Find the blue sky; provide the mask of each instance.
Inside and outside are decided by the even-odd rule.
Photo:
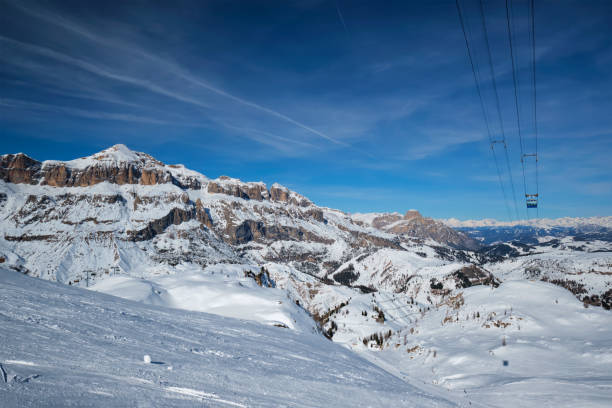
[[[89,2],[0,0],[0,129],[2,153],[25,152],[38,159],[70,159],[94,153],[119,142],[169,163],[181,163],[210,177],[228,175],[250,181],[280,182],[323,205],[352,212],[420,210],[425,215],[440,218],[499,218],[516,217],[505,159],[499,149],[507,200],[502,195],[454,1],[265,1]],[[612,215],[612,1],[536,1],[536,63],[537,67],[540,217]],[[510,58],[503,0],[484,1],[496,82],[520,218],[526,217]],[[529,46],[525,0],[514,0],[515,50],[525,152],[534,150]],[[477,4],[474,0],[461,0],[482,80],[484,101],[495,138],[500,134]],[[533,191],[533,168],[527,165],[528,192]]]

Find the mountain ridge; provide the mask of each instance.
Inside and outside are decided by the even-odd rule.
[[[612,228],[612,216],[594,216],[592,217],[563,217],[554,219],[544,218],[533,219],[513,221],[501,221],[494,219],[466,220],[460,220],[455,218],[439,219],[438,220],[453,228],[488,227],[503,227],[524,226],[538,228],[543,228],[562,227],[573,228],[593,225],[608,228]]]
[[[133,267],[121,255],[141,257],[143,251],[173,263],[188,261],[205,265],[211,262],[240,262],[243,257],[260,261],[292,261],[303,270],[327,280],[347,260],[383,248],[405,250],[412,240],[438,239],[438,245],[457,244],[446,237],[454,238],[462,234],[429,219],[426,223],[445,230],[447,235],[432,236],[427,229],[404,231],[387,231],[357,222],[344,212],[315,205],[311,200],[277,183],[267,186],[262,182],[246,182],[226,176],[210,179],[202,174],[179,165],[167,165],[147,154],[132,151],[124,145],[116,145],[90,156],[69,161],[38,161],[22,154],[0,156],[0,210],[4,215],[2,240],[7,254],[30,247],[32,252],[37,244],[55,253],[44,267],[18,254],[4,257],[19,263],[20,268],[39,270],[36,274],[49,273],[55,278],[55,271],[74,270],[70,274],[59,273],[58,277],[67,281],[83,280],[74,264],[75,258],[81,259],[78,264],[86,264],[86,250],[73,248],[82,245],[99,245],[105,254],[108,267],[128,270]],[[156,246],[169,230],[189,241],[191,250],[137,248],[140,243]],[[72,259],[70,264],[60,260],[69,254]],[[58,248],[51,245],[59,240],[64,244]],[[88,240],[88,244],[79,243],[80,239]]]

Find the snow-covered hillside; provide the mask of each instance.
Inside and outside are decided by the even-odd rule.
[[[331,405],[348,407],[363,406],[446,407],[456,406],[443,396],[430,394],[408,384],[343,348],[319,336],[212,315],[151,306],[24,276],[16,272],[0,269],[0,399],[3,407],[82,406],[160,406],[269,407],[273,406],[318,407]],[[143,362],[144,355],[150,355],[151,363]]]
[[[463,396],[463,406],[514,407],[605,407],[612,401],[612,314],[600,308],[586,308],[567,291],[550,283],[523,281],[504,282],[497,288],[478,286],[462,290],[426,312],[414,316],[411,323],[385,340],[384,350],[367,357],[413,384],[417,378],[454,391]]]
[[[253,275],[261,273],[255,267],[248,265],[217,264],[208,267],[203,270],[197,266],[178,265],[173,274],[152,276],[146,279],[129,276],[118,276],[106,278],[89,289],[144,303],[187,310],[212,313],[224,316],[256,321],[266,324],[289,328],[301,332],[317,333],[317,326],[306,311],[299,307],[290,299],[285,291],[276,287],[275,282],[270,279],[269,283],[260,286],[254,278],[248,276],[249,272]]]
[[[501,244],[494,247],[493,251],[498,251],[504,248],[510,251],[517,251],[514,256],[501,257],[495,261],[486,263],[483,267],[491,271],[502,281],[514,281],[539,280],[553,283],[565,288],[586,304],[601,306],[609,310],[612,308],[612,244],[605,241],[579,241],[570,236],[560,239],[548,237],[542,238],[540,243],[535,246],[511,244]]]

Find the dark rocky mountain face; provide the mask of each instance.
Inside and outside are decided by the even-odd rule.
[[[396,213],[381,214],[374,217],[368,224],[379,230],[397,235],[429,239],[449,245],[455,248],[469,250],[477,250],[480,246],[478,241],[463,233],[447,226],[441,222],[429,218],[423,217],[417,210],[409,210],[402,216]],[[363,223],[357,217],[357,222]]]

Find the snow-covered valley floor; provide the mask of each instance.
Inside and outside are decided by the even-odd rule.
[[[457,405],[448,401],[445,391],[434,395],[412,386],[359,357],[354,353],[318,335],[208,314],[139,303],[103,294],[28,277],[12,271],[0,270],[0,398],[2,407],[29,406],[101,406],[105,407],[164,406],[214,406],[225,407],[288,406],[297,407],[348,406],[369,406],[444,407]],[[143,362],[143,355],[151,355],[151,364]]]
[[[586,308],[569,291],[549,283],[525,281],[504,282],[497,288],[478,286],[463,290],[446,304],[432,310],[404,330],[391,336],[387,349],[377,352],[363,352],[362,355],[413,384],[422,381],[453,391],[463,396],[466,405],[477,403],[490,407],[609,407],[612,402],[612,313],[599,307]]]

